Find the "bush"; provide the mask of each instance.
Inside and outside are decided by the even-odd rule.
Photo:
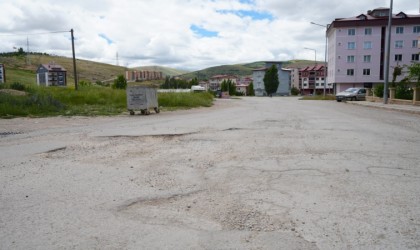
[[[25,89],[25,85],[21,83],[17,82],[15,82],[11,84],[10,88],[15,90],[24,91]]]
[[[397,84],[395,92],[395,98],[397,99],[412,100],[413,98],[413,90],[409,88],[409,87],[406,82],[407,81],[401,81],[401,82]]]
[[[126,89],[127,85],[127,81],[123,75],[119,75],[114,81],[113,86],[112,84],[112,88],[117,89]]]
[[[295,96],[299,94],[300,93],[299,89],[294,86],[293,86],[291,90],[291,95]]]
[[[375,95],[375,96],[379,97],[383,97],[384,91],[384,85],[382,84],[378,84],[380,85],[375,85],[374,89],[373,87],[373,92]]]
[[[79,80],[79,85],[82,86],[90,86],[93,84],[91,82],[87,80],[85,81],[86,80],[81,80],[80,82]]]

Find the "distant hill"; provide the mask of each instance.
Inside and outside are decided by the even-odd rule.
[[[0,54],[0,63],[5,64],[6,72],[6,79],[8,83],[18,82],[28,84],[36,83],[36,78],[35,74],[36,70],[40,64],[46,64],[50,62],[54,62],[63,66],[67,71],[68,84],[70,85],[74,82],[73,63],[72,58],[40,54],[31,54],[27,57],[22,55],[14,56],[6,56]],[[253,69],[264,67],[264,61],[232,65],[224,65],[208,68],[193,72],[188,72],[181,70],[158,66],[147,66],[132,68],[139,70],[161,71],[166,76],[179,76],[184,79],[192,79],[196,77],[200,80],[207,79],[215,75],[219,75],[223,74],[243,76],[252,75]],[[77,59],[77,72],[79,80],[89,81],[93,82],[100,81],[112,81],[119,75],[123,75],[127,69],[126,67],[118,66],[86,60]],[[302,68],[314,64],[314,61],[304,60],[293,60],[289,61],[285,61],[283,67],[293,67]]]
[[[36,82],[36,78],[35,74],[37,69],[40,64],[45,64],[53,62],[62,66],[67,70],[67,76],[68,84],[71,85],[74,81],[74,77],[73,62],[72,58],[48,55],[39,53],[29,54],[27,59],[25,55],[18,55],[10,56],[10,53],[5,53],[0,56],[0,63],[5,64],[6,72],[6,79],[8,83],[19,82],[28,84],[32,84]],[[125,67],[108,64],[85,60],[77,59],[76,62],[76,68],[79,80],[94,82],[98,81],[107,82],[113,81],[118,75],[124,75],[127,68]],[[187,73],[188,72],[167,67],[155,66],[136,67],[135,69],[143,70],[158,71],[163,72],[163,75],[174,76]]]
[[[171,68],[167,67],[157,66],[142,66],[140,67],[130,68],[130,70],[139,70],[154,71],[163,72],[161,73],[165,76],[176,76],[188,73],[188,71]]]
[[[200,80],[208,79],[215,75],[230,75],[245,76],[252,75],[252,71],[255,69],[264,67],[266,62],[260,61],[257,62],[247,63],[243,64],[229,65],[224,65],[213,67],[208,68],[192,72],[180,75],[181,78],[188,79],[192,79],[197,77]],[[314,64],[314,61],[306,60],[292,60],[283,62],[283,67],[302,68]]]
[[[8,83],[19,82],[29,84],[37,83],[35,74],[37,69],[40,64],[45,64],[53,62],[62,66],[67,70],[67,78],[70,85],[74,82],[74,77],[73,62],[72,58],[39,54],[29,54],[28,59],[24,56],[0,56],[0,63],[5,64],[6,74],[6,79]],[[86,60],[76,59],[76,68],[79,80],[89,81],[93,82],[98,81],[108,81],[113,79],[117,76],[125,73],[126,68],[124,67],[101,63]]]

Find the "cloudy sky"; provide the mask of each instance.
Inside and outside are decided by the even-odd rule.
[[[15,0],[0,0],[1,15],[0,22],[0,52],[12,52],[14,47],[23,47],[25,52],[29,41],[29,51],[43,52],[63,56],[71,56],[70,29],[74,29],[76,53],[77,58],[92,60],[113,64],[117,64],[128,67],[158,65],[182,69],[193,70],[224,64],[232,64],[268,60],[314,59],[315,52],[304,47],[316,50],[318,60],[324,60],[325,28],[309,23],[313,22],[325,25],[331,23],[335,18],[356,16],[378,7],[389,7],[389,0],[202,0]],[[408,14],[419,14],[419,0],[394,0],[394,14],[402,11]],[[53,33],[57,31],[67,31],[63,33]]]

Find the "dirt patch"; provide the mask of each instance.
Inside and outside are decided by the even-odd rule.
[[[15,96],[24,96],[28,94],[26,92],[12,89],[0,89],[0,93],[3,93]]]

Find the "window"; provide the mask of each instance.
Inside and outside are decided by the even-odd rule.
[[[413,29],[413,33],[420,33],[420,26],[414,26]]]
[[[415,61],[419,61],[419,54],[412,54],[412,59],[410,60]]]
[[[371,61],[371,55],[364,55],[364,62],[366,63],[370,63]]]
[[[370,75],[370,69],[363,69],[363,75]]]
[[[348,29],[348,35],[350,36],[354,36],[355,34],[355,29]]]
[[[403,48],[403,41],[399,40],[397,41],[395,41],[395,48]]]
[[[404,27],[396,27],[396,33],[399,34],[403,34],[404,32]]]
[[[402,54],[395,54],[395,61],[402,61]]]
[[[354,42],[348,42],[348,44],[347,48],[351,50],[354,50],[356,47],[356,43]]]
[[[350,63],[354,63],[355,57],[354,55],[349,55],[351,56],[347,56],[347,62]]]
[[[364,49],[372,49],[372,42],[370,41],[365,41],[364,44]]]
[[[353,76],[354,74],[354,69],[347,69],[347,75],[349,76]]]
[[[418,40],[413,40],[412,42],[412,46],[413,48],[417,48],[418,46]]]
[[[371,35],[372,33],[372,28],[365,28],[365,35]]]

